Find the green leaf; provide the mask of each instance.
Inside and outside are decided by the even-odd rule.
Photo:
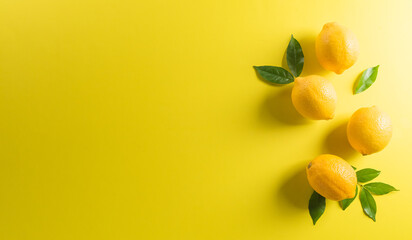
[[[345,210],[354,200],[357,197],[358,193],[358,186],[356,186],[355,195],[354,197],[349,199],[345,199],[341,201],[340,202],[342,209],[343,210]]]
[[[351,166],[355,171],[357,168],[353,166]]]
[[[319,194],[315,191],[314,191],[309,201],[309,212],[314,224],[315,225],[318,220],[324,212],[325,211],[326,201],[325,203],[325,198]]]
[[[368,168],[364,169],[363,169],[356,172],[357,177],[357,181],[360,182],[367,182],[374,179],[375,178],[380,174],[380,171],[374,169]]]
[[[364,185],[364,189],[365,188],[371,192],[372,194],[379,195],[383,195],[389,193],[393,191],[400,191],[391,185],[380,182],[375,182],[373,183],[369,183]]]
[[[362,188],[359,195],[360,195],[360,199],[361,203],[364,213],[368,216],[374,221],[376,222],[376,212],[377,210],[376,203],[373,197],[367,189],[363,188]]]
[[[355,94],[361,93],[367,89],[375,82],[378,72],[379,65],[377,65],[377,66],[366,69],[362,74],[360,78],[357,82],[357,85],[355,89]]]
[[[262,78],[266,80],[268,83],[273,84],[286,84],[290,83],[294,81],[294,78],[292,74],[291,74],[286,70],[280,67],[268,66],[254,66],[254,67]]]
[[[292,35],[289,44],[287,48],[287,63],[289,68],[294,76],[297,77],[301,74],[303,68],[304,62],[304,57],[303,52],[301,46],[297,40]]]

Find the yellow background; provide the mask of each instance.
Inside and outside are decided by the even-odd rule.
[[[292,239],[354,239],[364,237],[371,239],[408,239],[412,233],[410,204],[412,195],[411,175],[412,93],[411,65],[412,47],[412,1],[329,1],[292,1],[152,0],[148,1],[96,0],[0,0],[0,239],[86,239],[197,240],[210,239],[241,240]],[[314,227],[306,209],[311,191],[303,171],[309,160],[322,153],[337,154],[359,168],[368,167],[383,170],[377,180],[394,185],[402,191],[375,198],[378,208],[376,224],[363,214],[358,199],[344,212],[336,202],[328,201],[325,213]],[[305,56],[304,75],[319,74],[332,80],[338,94],[337,115],[332,121],[305,121],[294,110],[289,97],[292,85],[281,87],[269,86],[258,79],[252,65],[284,65],[284,55],[291,33],[301,42]],[[345,123],[358,107],[377,105],[392,116],[394,132],[391,142],[384,151],[364,158],[351,149],[345,137]],[[357,35],[361,48],[360,58],[354,66],[341,75],[322,70],[314,55],[314,40],[324,23],[336,21],[348,27]],[[364,93],[352,96],[353,82],[364,69],[379,64],[380,68],[376,83]]]

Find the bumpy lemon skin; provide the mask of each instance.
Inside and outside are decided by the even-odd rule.
[[[362,154],[365,155],[373,154],[382,150],[387,146],[392,136],[392,124],[389,115],[381,111],[378,107],[374,106],[373,107],[361,108],[356,111],[351,117],[348,123],[347,128],[347,134],[348,140],[351,146],[356,150]]]
[[[337,101],[337,95],[332,83],[328,80],[320,76],[316,75],[313,75],[305,77],[299,77],[295,79],[291,97],[293,105],[300,114],[305,117],[314,120],[328,120],[333,118],[335,114],[336,105]]]
[[[353,198],[355,195],[357,180],[356,174],[351,165],[341,158],[337,156],[329,154],[323,154],[311,161],[306,168],[307,177],[310,185],[316,192],[328,199],[339,201],[350,198]]]
[[[326,69],[334,72],[338,74],[342,73],[353,65],[357,61],[359,53],[359,44],[357,39],[354,33],[350,31],[347,27],[341,25],[335,22],[324,24],[323,28],[317,38],[315,43],[316,53],[318,60],[322,67]]]

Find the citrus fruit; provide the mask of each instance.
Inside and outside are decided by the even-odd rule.
[[[329,154],[324,154],[317,157],[309,163],[306,169],[307,176],[309,183],[315,191],[326,198],[333,200],[338,201],[354,197],[356,188],[357,180],[356,174],[351,165],[341,158],[337,156]]]
[[[348,140],[351,146],[356,150],[364,155],[375,153],[382,150],[389,142],[391,138],[392,134],[392,126],[390,118],[387,114],[383,112],[377,107],[373,106],[374,107],[362,108],[358,109],[351,117],[348,123],[347,128],[347,134]]]
[[[343,73],[347,69],[351,67],[356,61],[358,57],[359,53],[359,44],[357,40],[355,35],[347,28],[335,22],[324,24],[323,28],[317,38],[315,43],[316,53],[318,60],[322,67],[326,69],[334,72],[338,74]]]
[[[292,102],[297,111],[303,116],[310,119],[317,120],[323,120],[332,119],[334,116],[336,105],[337,100],[337,96],[334,87],[330,81],[320,76],[316,75],[312,75],[305,77],[300,77],[296,78],[292,91]]]

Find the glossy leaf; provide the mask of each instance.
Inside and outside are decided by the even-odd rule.
[[[356,172],[357,177],[357,181],[360,182],[367,182],[374,179],[375,178],[380,174],[380,171],[374,169],[368,168],[364,169],[363,169]]]
[[[290,83],[294,81],[294,79],[293,75],[286,70],[280,67],[270,66],[254,66],[254,67],[262,78],[266,80],[269,84],[286,84]]]
[[[321,217],[325,210],[326,205],[325,198],[319,194],[315,191],[314,191],[309,201],[309,212],[314,224],[314,226],[320,217]]]
[[[364,189],[365,188],[371,192],[372,194],[379,195],[383,195],[389,193],[393,191],[399,191],[394,187],[388,184],[387,184],[380,182],[376,182],[372,183],[369,183],[364,185]]]
[[[297,40],[292,35],[289,43],[287,49],[287,63],[290,70],[295,77],[297,77],[301,74],[304,64],[304,57],[303,52],[301,46]]]
[[[367,189],[363,188],[362,188],[359,195],[360,195],[360,199],[361,203],[364,213],[374,221],[376,222],[376,214],[377,210],[376,203],[373,197]]]
[[[351,166],[355,171],[357,168],[353,166]]]
[[[357,82],[357,85],[355,89],[355,94],[361,93],[362,92],[369,88],[375,81],[377,77],[379,66],[378,64],[377,66],[366,69],[362,74],[360,78]]]
[[[358,186],[356,186],[355,195],[354,197],[349,199],[345,199],[341,201],[340,202],[342,209],[343,210],[345,210],[354,200],[357,197],[358,193]]]

